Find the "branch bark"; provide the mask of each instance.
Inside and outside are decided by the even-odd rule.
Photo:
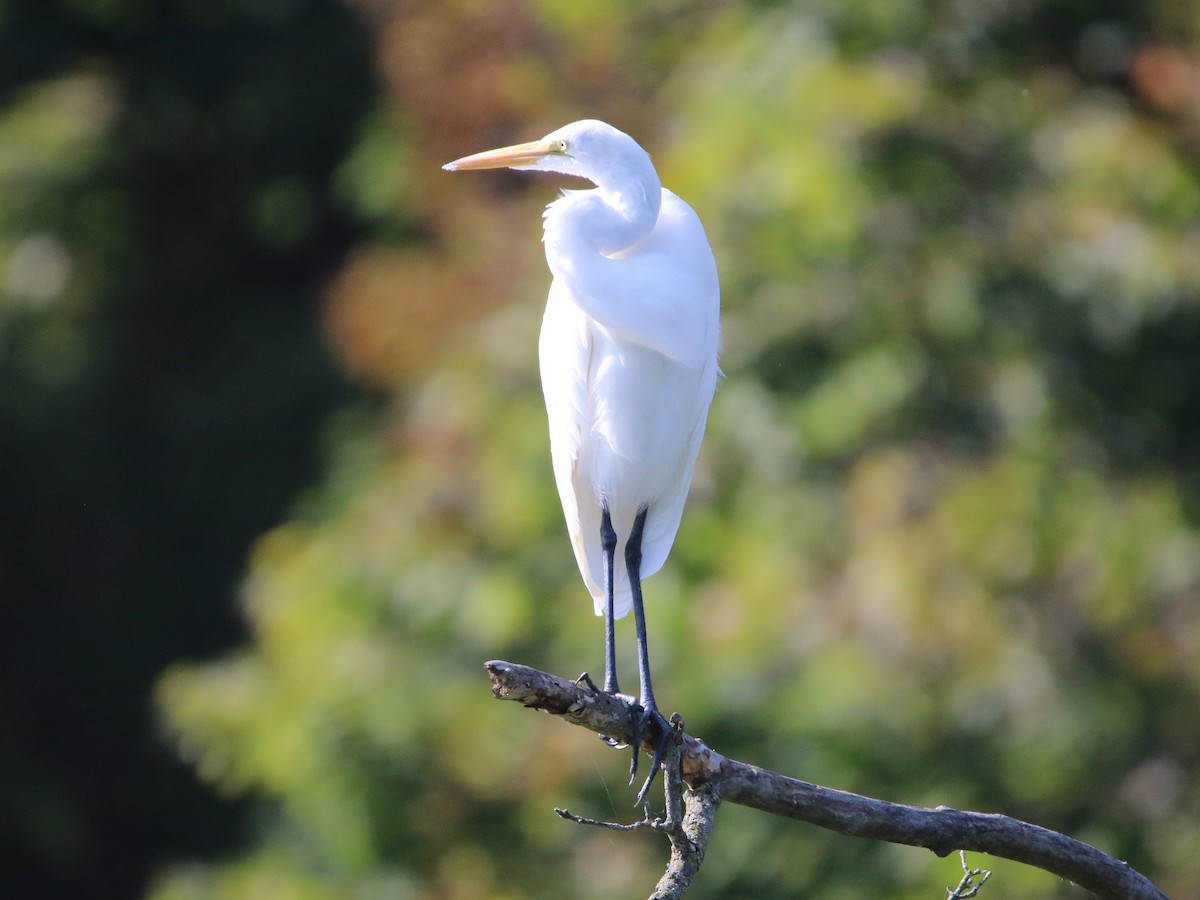
[[[888,802],[808,783],[725,757],[690,735],[681,734],[679,765],[686,786],[684,822],[692,814],[700,824],[693,839],[701,851],[687,879],[690,884],[706,844],[717,802],[723,800],[813,824],[841,834],[927,848],[943,858],[956,850],[981,852],[1035,866],[1112,900],[1167,900],[1166,895],[1130,866],[1089,845],[1059,833],[1003,815],[962,811],[942,806],[932,809]],[[495,696],[561,717],[572,723],[626,742],[632,740],[628,710],[623,700],[529,667],[497,660],[486,663]],[[673,841],[672,864],[676,862],[676,848]]]

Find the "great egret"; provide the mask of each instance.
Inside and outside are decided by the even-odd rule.
[[[658,730],[654,761],[636,802],[640,803],[659,768],[669,730],[652,692],[641,581],[661,569],[675,539],[718,377],[719,291],[716,264],[698,216],[684,201],[662,186],[648,154],[628,135],[601,121],[585,120],[569,124],[536,141],[467,156],[443,166],[453,171],[504,167],[562,173],[587,179],[595,189],[564,192],[544,210],[544,250],[553,277],[539,342],[541,376],[548,416],[554,474],[576,558],[598,614],[605,616],[605,692],[619,694],[615,657],[614,621],[634,610],[640,677],[638,706],[632,708],[634,740],[629,783],[636,777],[640,738],[647,725]],[[614,566],[616,546],[624,539],[625,571]]]

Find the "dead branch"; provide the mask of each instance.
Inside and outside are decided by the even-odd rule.
[[[684,793],[684,831],[697,851],[689,858],[672,843],[672,864],[688,862],[687,884],[698,870],[719,802],[723,800],[811,823],[841,834],[927,848],[942,858],[959,849],[984,853],[1032,865],[1086,888],[1098,897],[1114,900],[1167,900],[1166,896],[1139,872],[1094,847],[1050,830],[1002,815],[962,811],[943,806],[932,809],[892,803],[808,783],[724,757],[694,737],[679,732],[679,771],[688,790]],[[632,740],[628,710],[620,699],[532,668],[503,661],[490,661],[484,665],[491,677],[493,694],[500,699],[513,700],[618,740]],[[680,893],[656,893],[655,897],[681,897]],[[670,868],[659,885],[660,891],[671,874]]]

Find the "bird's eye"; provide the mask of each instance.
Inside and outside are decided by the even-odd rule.
[[[568,145],[566,141],[561,139],[551,142],[551,152],[555,154],[567,155]]]

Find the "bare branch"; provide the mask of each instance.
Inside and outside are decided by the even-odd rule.
[[[814,824],[837,833],[926,848],[943,857],[959,849],[981,852],[1034,866],[1082,886],[1099,897],[1114,900],[1166,900],[1166,896],[1136,870],[1092,846],[1053,831],[1002,815],[961,811],[947,807],[932,809],[896,804],[808,783],[724,757],[694,737],[680,734],[681,774],[688,787],[686,821],[699,788],[708,789],[713,807],[710,813],[697,813],[705,845],[719,799]],[[535,669],[502,661],[490,661],[485,666],[491,677],[494,696],[554,714],[582,727],[625,741],[632,740],[628,711],[622,700]]]
[[[683,720],[677,713],[672,715],[671,722],[674,731],[667,748],[663,763],[664,792],[666,799],[666,817],[663,829],[670,839],[672,846],[669,864],[649,900],[679,900],[689,888],[703,861],[719,804],[719,796],[710,784],[694,790],[684,785],[682,769],[684,726]]]
[[[683,897],[702,864],[720,802],[719,794],[710,784],[695,788],[685,787],[683,801],[685,809],[679,835],[671,834],[672,850],[667,869],[649,900],[676,900]]]

